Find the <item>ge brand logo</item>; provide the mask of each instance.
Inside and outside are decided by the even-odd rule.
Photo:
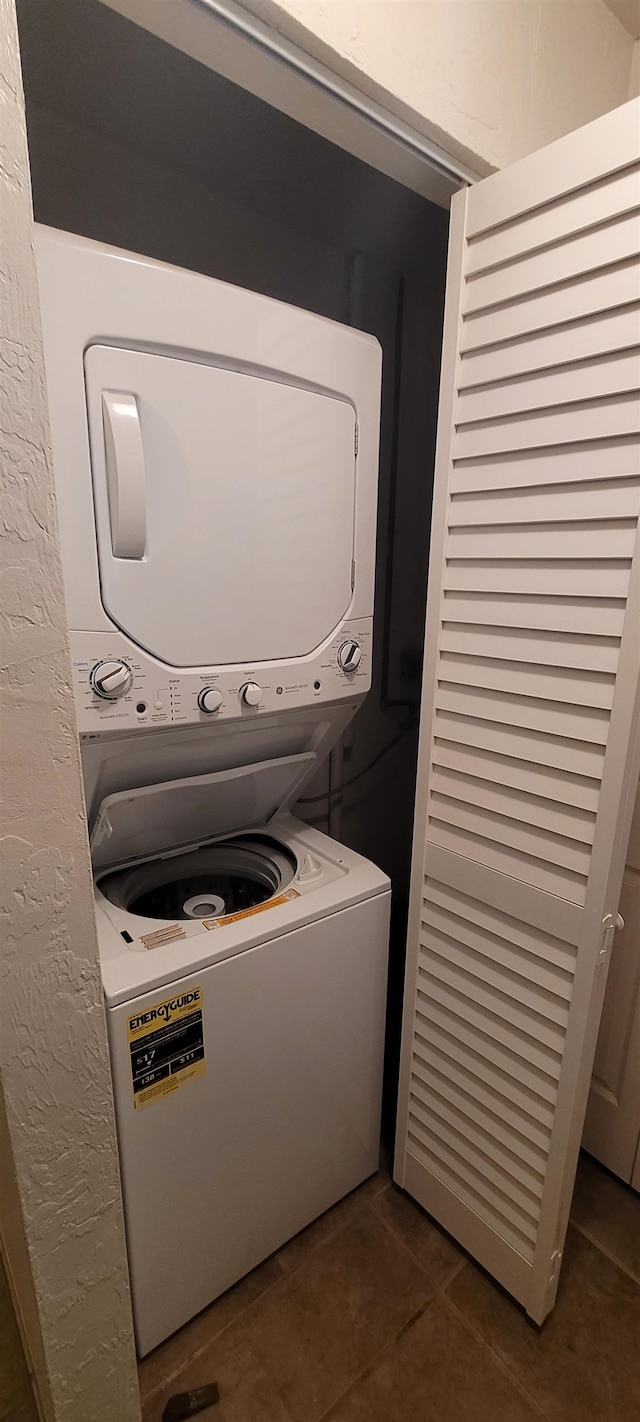
[[[276,689],[276,694],[280,696],[283,692],[283,687],[279,685]]]

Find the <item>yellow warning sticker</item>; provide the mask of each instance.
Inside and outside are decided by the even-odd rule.
[[[204,1074],[206,1068],[203,1029],[203,998],[201,985],[152,1005],[128,1018],[127,1031],[130,1054],[134,1108],[139,1109],[162,1097],[172,1094],[188,1082]]]
[[[203,920],[203,925],[209,930],[227,926],[251,916],[258,914],[273,907],[282,905],[300,896],[297,890],[291,889],[265,902],[242,911],[214,919]]]

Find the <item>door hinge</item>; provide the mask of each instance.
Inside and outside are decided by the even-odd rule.
[[[563,1251],[557,1248],[551,1255],[550,1265],[551,1265],[548,1282],[550,1287],[555,1285],[559,1275]]]
[[[355,586],[356,564],[354,559],[351,564],[351,591],[353,592]]]
[[[359,433],[358,424],[356,423],[354,427],[354,457],[358,457],[359,437]]]
[[[607,961],[612,948],[615,932],[624,928],[624,920],[620,914],[616,913],[615,915],[611,914],[606,915],[602,925],[604,930],[602,943],[599,952],[597,962],[599,966],[604,965]]]

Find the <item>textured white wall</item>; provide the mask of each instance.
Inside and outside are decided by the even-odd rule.
[[[409,118],[456,156],[467,159],[479,172],[505,165],[627,101],[634,40],[599,0],[242,0],[245,5],[292,40],[404,117]]]
[[[0,0],[0,287],[2,306],[0,477],[2,510],[0,587],[3,837],[0,841],[0,1065],[8,1131],[3,1131],[5,1198],[0,1204],[0,1227],[37,1371],[45,1358],[47,1378],[38,1380],[54,1422],[137,1422],[139,1411],[107,1049],[100,981],[49,450],[23,104],[13,0]]]

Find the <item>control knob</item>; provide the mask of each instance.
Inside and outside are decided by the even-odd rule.
[[[255,682],[249,681],[240,688],[240,698],[243,703],[248,706],[255,707],[259,705],[262,697],[262,688]]]
[[[218,711],[223,701],[223,696],[219,689],[212,687],[204,687],[198,694],[197,700],[199,708],[205,713],[212,714]]]
[[[119,698],[126,694],[131,688],[133,681],[133,674],[130,668],[123,660],[106,660],[96,664],[90,674],[90,684],[94,692],[101,698],[111,700]]]
[[[359,665],[362,657],[362,652],[360,647],[355,641],[347,640],[338,648],[337,658],[340,668],[347,674],[354,673]]]

